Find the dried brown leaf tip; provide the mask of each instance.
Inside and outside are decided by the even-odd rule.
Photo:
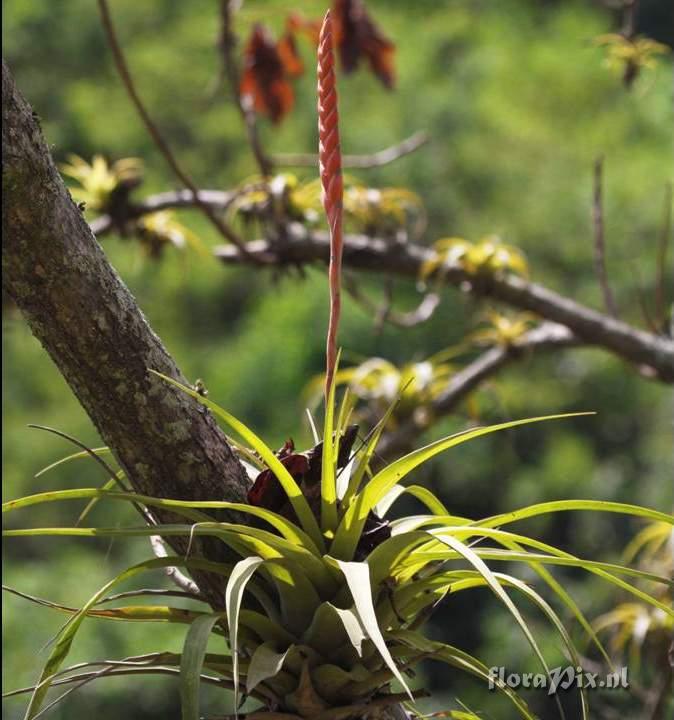
[[[362,58],[367,61],[372,71],[388,89],[393,89],[395,82],[395,70],[394,66],[395,44],[385,37],[371,18],[365,7],[363,0],[336,0],[333,9],[333,19],[335,30],[335,37],[342,67],[345,73],[350,73],[357,69]]]
[[[244,64],[240,87],[240,96],[251,103],[256,112],[269,116],[273,123],[278,123],[294,106],[294,91],[287,78],[302,71],[301,63],[295,51],[294,55],[300,66],[295,63],[288,67],[294,48],[294,42],[290,48],[286,41],[280,50],[267,29],[262,24],[255,24],[244,52]]]

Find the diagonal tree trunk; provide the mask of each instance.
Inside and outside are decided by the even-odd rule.
[[[244,501],[248,483],[245,473],[210,414],[185,394],[147,373],[149,367],[185,383],[185,378],[147,322],[133,297],[111,266],[57,172],[40,129],[38,119],[17,88],[4,60],[2,68],[2,118],[3,188],[2,211],[2,274],[4,288],[17,304],[31,328],[58,367],[138,492],[154,496],[196,500],[221,500]],[[201,576],[199,583],[206,598],[215,606],[223,607],[222,578]],[[213,540],[204,542],[201,551],[213,560],[223,556],[223,544]],[[184,550],[184,541],[174,538],[171,545],[178,551]]]
[[[146,321],[134,299],[108,261],[59,176],[42,135],[37,118],[17,88],[3,60],[2,75],[3,128],[2,275],[5,289],[18,305],[33,332],[51,356],[119,462],[135,490],[149,495],[195,500],[223,499],[244,502],[248,483],[245,472],[210,414],[186,395],[148,374],[147,368],[155,369],[184,383],[184,377]],[[224,607],[223,578],[205,573],[194,573],[200,590],[214,608]],[[192,550],[212,559],[223,559],[223,544],[206,540]],[[407,720],[408,715],[401,705],[377,711],[376,720]],[[185,552],[185,542],[177,537],[169,540],[178,553]],[[170,520],[170,515],[157,513],[159,519]]]

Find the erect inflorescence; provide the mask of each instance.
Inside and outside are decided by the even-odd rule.
[[[326,395],[334,374],[337,352],[337,334],[341,305],[342,214],[343,204],[343,182],[341,168],[341,157],[333,44],[331,12],[327,10],[321,29],[319,38],[317,74],[319,149],[319,169],[322,187],[322,200],[326,215],[330,233],[329,283],[330,291],[330,312],[326,352]]]

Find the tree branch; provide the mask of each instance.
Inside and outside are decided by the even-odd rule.
[[[585,344],[599,346],[629,362],[638,365],[644,375],[669,383],[674,382],[674,343],[671,339],[638,329],[624,322],[587,307],[543,287],[514,276],[476,279],[457,267],[448,267],[443,270],[443,282],[482,297],[491,297],[517,308],[534,312],[543,318],[566,326]],[[294,266],[316,262],[327,263],[329,256],[328,233],[307,231],[302,225],[296,223],[287,225],[285,240],[281,245],[264,239],[246,243],[247,257],[243,257],[236,247],[226,245],[215,248],[215,256],[226,264],[254,263],[275,266]],[[412,243],[401,244],[380,238],[352,234],[345,236],[343,262],[347,268],[387,273],[404,277],[417,278],[424,263],[433,258],[433,250],[421,245]],[[170,207],[186,208],[194,205],[187,190],[150,196],[131,208],[131,213],[139,215]],[[235,193],[212,190],[199,190],[200,197],[214,208],[226,209],[235,197]],[[110,216],[101,216],[91,223],[92,230],[100,236],[114,229]]]
[[[137,91],[121,47],[118,41],[109,8],[106,0],[98,0],[99,9],[104,30],[119,74],[125,88],[147,131],[173,172],[192,194],[193,205],[199,208],[223,238],[228,240],[239,248],[245,256],[246,251],[242,241],[230,227],[214,213],[212,207],[201,201],[197,187],[191,179],[178,163],[168,144],[149,114]]]
[[[535,352],[548,351],[563,348],[580,346],[584,344],[564,326],[554,323],[546,322],[530,331],[511,344],[491,347],[452,376],[443,392],[432,402],[424,413],[420,413],[395,430],[384,434],[376,452],[383,456],[390,456],[408,449],[415,438],[427,428],[430,420],[451,414],[464,399],[482,383],[505,367]]]
[[[585,306],[544,287],[513,275],[476,277],[457,266],[448,266],[442,269],[441,280],[450,285],[458,287],[479,297],[490,297],[516,308],[532,312],[547,320],[566,326],[584,344],[600,347],[637,366],[644,375],[669,383],[674,382],[674,341],[633,327],[628,324]],[[363,235],[347,235],[344,239],[343,263],[346,267],[417,278],[424,263],[436,257],[432,249],[413,243],[396,243]],[[258,240],[247,243],[249,255],[259,256],[276,265],[294,265],[327,261],[329,253],[328,235],[323,232],[309,233],[298,223],[287,227],[287,237],[281,246],[265,240]],[[215,254],[224,264],[237,264],[246,261],[234,247],[222,246],[215,249]]]
[[[384,166],[412,153],[430,141],[430,136],[424,131],[418,131],[401,142],[374,153],[361,155],[343,155],[342,168],[363,169],[369,169]],[[318,161],[318,156],[310,153],[284,153],[274,155],[273,160],[276,165],[287,167],[317,167]]]
[[[602,294],[605,308],[610,316],[617,317],[618,315],[616,306],[609,282],[606,268],[603,203],[603,158],[599,157],[595,162],[593,180],[593,195],[592,214],[594,234],[594,260],[595,270]]]
[[[249,482],[245,473],[210,414],[186,395],[148,374],[149,367],[185,383],[185,379],[145,319],[131,294],[113,270],[59,176],[32,110],[18,90],[3,60],[2,75],[2,116],[3,189],[2,208],[2,274],[4,287],[21,310],[30,327],[54,361],[125,472],[134,489],[147,495],[194,500],[226,499],[243,502]],[[211,604],[222,607],[224,593],[221,578],[206,575],[195,578]],[[198,549],[212,559],[222,559],[224,546],[213,540]],[[186,545],[174,539],[171,543],[179,553]],[[159,519],[175,517],[157,512]]]
[[[192,190],[169,191],[150,196],[136,204],[132,204],[124,210],[124,220],[132,220],[157,211],[169,209],[194,208],[196,204]],[[227,192],[215,190],[198,190],[198,200],[201,205],[206,205],[214,210],[225,211],[238,196],[237,192]],[[116,230],[116,219],[109,215],[101,215],[93,220],[90,224],[91,231],[99,238],[104,236]]]
[[[379,305],[365,294],[351,276],[347,275],[344,278],[344,288],[354,301],[375,318],[375,326],[379,329],[382,324],[386,322],[401,328],[410,328],[423,323],[430,319],[440,303],[440,296],[434,292],[426,293],[416,308],[407,312],[401,312],[393,310],[390,288],[386,288],[387,294],[384,304]]]

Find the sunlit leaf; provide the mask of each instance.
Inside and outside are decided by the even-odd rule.
[[[395,677],[412,699],[411,692],[396,665],[387,647],[377,621],[372,598],[372,590],[370,580],[370,569],[366,563],[346,562],[337,559],[335,562],[343,573],[354,601],[356,611],[361,625],[379,652],[382,658]]]

